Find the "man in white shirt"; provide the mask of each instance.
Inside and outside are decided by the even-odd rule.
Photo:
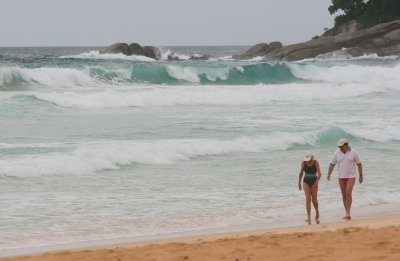
[[[344,219],[348,220],[352,219],[350,213],[352,201],[352,194],[353,188],[355,184],[355,165],[357,165],[359,175],[359,179],[360,185],[363,181],[363,176],[362,165],[358,155],[355,151],[350,148],[346,139],[339,139],[337,146],[340,148],[335,153],[329,167],[327,179],[330,180],[331,175],[334,168],[336,164],[338,164],[339,182],[340,187],[342,195],[344,207],[345,207],[346,215]]]

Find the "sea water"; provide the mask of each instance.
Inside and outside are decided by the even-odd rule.
[[[358,58],[328,57],[292,62],[268,62],[258,59],[239,61],[230,59],[232,54],[243,52],[247,47],[163,47],[163,60],[157,61],[144,57],[115,54],[99,54],[99,47],[21,48],[0,48],[0,250],[4,250],[107,239],[159,236],[184,232],[198,232],[213,229],[233,229],[245,225],[278,226],[289,223],[304,224],[305,212],[305,196],[297,189],[298,176],[302,159],[307,151],[312,151],[320,163],[322,174],[319,190],[321,221],[339,220],[344,212],[335,169],[332,181],[326,181],[327,170],[339,138],[348,138],[351,147],[359,153],[364,169],[364,183],[354,187],[353,217],[357,218],[373,215],[400,214],[400,196],[399,190],[400,170],[400,60],[395,56],[388,57],[366,56]],[[189,56],[207,54],[212,57],[205,61],[190,61]],[[167,61],[164,57],[174,51],[182,61]]]

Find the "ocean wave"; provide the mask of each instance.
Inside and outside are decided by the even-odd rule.
[[[370,86],[366,86],[358,84],[319,84],[293,84],[271,85],[237,86],[148,86],[134,87],[122,90],[109,89],[92,91],[83,91],[19,92],[14,92],[13,95],[7,94],[5,99],[0,99],[3,102],[14,97],[26,96],[62,107],[91,110],[92,109],[134,107],[175,106],[190,106],[213,105],[229,106],[240,105],[261,105],[275,102],[298,101],[323,101],[335,99],[348,99],[381,91],[380,89]]]
[[[121,60],[136,61],[149,62],[153,62],[156,60],[145,56],[132,55],[130,56],[121,53],[113,54],[100,54],[99,51],[90,51],[90,52],[73,55],[60,56],[59,58],[62,59],[84,59],[105,60]]]
[[[356,83],[368,85],[378,86],[381,88],[388,88],[398,90],[400,90],[400,87],[398,83],[400,80],[400,63],[393,66],[374,66],[350,65],[326,67],[324,66],[319,66],[311,64],[303,65],[305,64],[288,64],[293,75],[297,78],[315,82],[320,81],[320,82],[343,83]]]
[[[77,69],[65,68],[31,68],[9,67],[0,68],[0,88],[13,89],[26,85],[35,86],[63,87],[79,86],[94,85],[94,79],[89,76],[83,72]]]
[[[50,67],[34,68],[6,67],[0,68],[0,90],[20,90],[28,89],[33,86],[60,87],[78,87],[85,86],[96,87],[130,85],[242,85],[274,84],[307,83],[328,83],[345,84],[350,83],[374,86],[380,88],[387,88],[399,90],[400,86],[396,83],[400,82],[400,64],[378,65],[357,65],[353,64],[341,65],[335,65],[307,63],[288,63],[278,62],[274,63],[256,62],[239,63],[235,62],[133,62],[128,64],[124,63],[92,65],[79,68],[68,68]]]
[[[338,139],[344,137],[350,140],[353,144],[367,140],[375,142],[382,142],[382,134],[374,137],[360,134],[357,129],[351,130],[335,127],[327,127],[327,128],[293,133],[289,132],[277,132],[257,137],[242,137],[230,140],[212,139],[179,139],[159,140],[103,141],[77,144],[71,143],[25,144],[0,143],[0,152],[3,156],[0,160],[0,176],[12,176],[17,177],[51,175],[71,175],[88,174],[106,170],[115,170],[127,165],[142,164],[157,165],[174,164],[181,161],[193,160],[199,157],[244,153],[260,153],[269,151],[298,149],[302,150],[319,147],[331,146],[336,143]],[[15,153],[15,151],[29,151],[25,153]],[[400,141],[400,136],[396,135],[397,140]],[[387,133],[389,138],[391,133]]]
[[[206,63],[191,62],[181,63],[166,63],[144,64],[133,64],[132,73],[132,81],[150,84],[165,84],[178,85],[192,83],[190,84],[209,85],[251,85],[263,83],[266,84],[273,84],[297,82],[305,80],[295,78],[291,72],[289,67],[284,63],[257,63],[257,62],[241,64],[233,63],[210,62]]]
[[[136,164],[165,165],[193,159],[204,156],[215,156],[227,154],[246,153],[259,153],[267,151],[294,149],[306,149],[324,146],[331,146],[340,138],[346,137],[354,143],[362,141],[366,137],[358,136],[357,130],[351,133],[341,128],[330,127],[325,129],[317,129],[313,131],[293,133],[283,132],[276,132],[266,136],[253,138],[245,137],[230,140],[208,139],[184,139],[141,141],[111,141],[76,144],[58,144],[54,143],[48,144],[10,144],[4,143],[0,144],[0,150],[12,151],[14,149],[29,149],[29,153],[25,153],[17,155],[13,154],[8,156],[3,155],[0,161],[1,169],[0,176],[13,176],[17,177],[51,175],[74,175],[95,173],[99,171],[120,169],[122,166]],[[379,143],[380,137],[376,138]]]
[[[338,127],[331,127],[325,128],[318,132],[310,133],[309,132],[307,141],[311,144],[314,144],[320,146],[335,144],[340,138],[345,138],[354,142],[360,142],[364,141],[375,142],[396,142],[400,141],[400,124],[390,126],[382,125],[377,121],[375,124],[368,127],[362,126],[348,126],[340,128]]]
[[[13,176],[17,177],[51,175],[63,175],[86,174],[104,170],[120,169],[122,165],[143,164],[172,164],[180,161],[184,161],[207,155],[219,155],[246,152],[259,152],[278,149],[283,150],[295,144],[305,143],[306,139],[300,135],[296,135],[288,133],[274,133],[269,136],[262,138],[240,138],[232,140],[204,139],[184,139],[168,140],[146,141],[116,141],[78,144],[72,152],[56,153],[45,153],[33,155],[26,155],[3,157],[0,161],[1,168],[0,175],[5,176]]]
[[[0,68],[0,89],[13,90],[17,90],[22,87],[28,88],[32,86],[63,87],[115,85],[138,84],[156,84],[179,85],[185,84],[202,85],[252,85],[262,83],[268,84],[283,83],[289,83],[298,81],[292,74],[288,66],[283,63],[253,63],[249,64],[213,63],[184,62],[174,63],[157,62],[149,63],[134,62],[131,64],[122,64],[115,66],[115,64],[99,66],[86,66],[83,68],[68,68],[50,67],[34,68],[6,67]]]
[[[126,55],[121,53],[113,54],[102,54],[98,51],[94,51],[72,55],[67,55],[58,57],[61,59],[82,59],[105,60],[123,60],[132,61],[149,62],[153,62],[157,60],[149,57],[138,55]],[[201,57],[201,54],[194,54],[190,56],[185,54],[174,52],[169,49],[165,50],[167,51],[162,51],[161,56],[161,61],[168,61],[171,56],[174,59],[178,59],[181,61],[186,61],[193,57]]]

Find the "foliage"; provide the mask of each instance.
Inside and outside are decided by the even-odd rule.
[[[334,14],[338,12],[342,11],[343,13],[336,16],[335,21],[335,26],[338,26],[348,21],[355,19],[363,25],[369,26],[384,22],[387,22],[396,19],[400,18],[400,0],[332,0],[332,5],[328,9],[330,14]]]

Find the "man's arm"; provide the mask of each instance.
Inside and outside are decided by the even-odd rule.
[[[361,184],[363,181],[363,171],[362,164],[360,163],[358,164],[357,164],[359,175],[359,183]]]
[[[335,166],[335,165],[331,163],[328,170],[328,175],[327,178],[329,182],[330,180],[330,178],[333,170]]]

